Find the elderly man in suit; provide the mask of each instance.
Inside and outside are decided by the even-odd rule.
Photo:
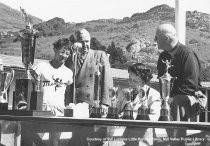
[[[85,112],[89,111],[89,106],[94,106],[96,100],[96,95],[97,89],[95,85],[97,81],[96,80],[96,73],[100,72],[100,77],[101,79],[98,87],[100,87],[99,98],[99,103],[106,112],[111,104],[111,100],[109,97],[109,87],[113,87],[113,81],[112,77],[110,73],[110,65],[109,60],[107,55],[104,51],[96,50],[92,50],[90,47],[90,42],[91,38],[89,33],[86,29],[82,29],[78,31],[77,30],[76,34],[76,40],[74,40],[74,44],[72,46],[72,51],[71,55],[66,62],[66,66],[70,68],[75,74],[75,89],[73,85],[68,86],[66,93],[66,99],[65,101],[66,105],[73,102],[73,90],[75,90],[75,99],[76,105],[82,105],[82,112],[78,110],[79,114],[75,112],[77,115],[76,117],[80,116],[81,117],[89,117],[89,113],[86,115],[81,115]],[[106,135],[106,129],[100,128],[96,131],[95,129],[90,127],[87,133],[79,127],[77,128],[75,127],[72,137],[71,142],[72,145],[87,145],[86,136],[98,137],[96,136],[102,137]],[[76,60],[74,55],[77,55]],[[96,143],[92,144],[90,145],[95,145]],[[99,145],[101,144],[96,144]]]
[[[109,60],[107,55],[104,51],[96,50],[92,50],[90,47],[90,42],[91,38],[89,33],[86,29],[82,29],[76,32],[76,38],[75,42],[72,46],[72,52],[77,52],[76,75],[75,73],[76,79],[75,78],[76,97],[76,103],[87,103],[91,106],[95,105],[94,104],[94,95],[96,91],[94,91],[95,75],[95,73],[99,70],[100,72],[101,80],[100,84],[101,94],[99,95],[100,99],[100,104],[102,108],[107,109],[111,102],[109,98],[109,87],[113,86],[113,81],[112,77],[110,73],[110,65]],[[66,105],[68,105],[71,101],[72,103],[73,95],[73,85],[72,85],[68,87],[66,94]],[[74,61],[72,58],[74,53],[72,53],[72,57],[71,55],[66,62],[66,66],[70,68],[70,69],[74,71],[75,70],[75,66]],[[79,42],[81,45],[80,47],[78,44]]]

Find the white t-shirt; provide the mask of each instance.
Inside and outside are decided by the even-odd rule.
[[[55,106],[64,107],[64,101],[65,95],[66,85],[70,85],[73,81],[73,72],[68,68],[64,65],[56,69],[57,68],[53,68],[49,62],[42,62],[37,65],[34,70],[35,70],[38,75],[40,76],[41,84],[41,90],[43,93],[43,104],[51,105]]]

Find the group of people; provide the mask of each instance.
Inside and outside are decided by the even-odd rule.
[[[113,80],[111,74],[109,59],[107,55],[104,51],[94,50],[90,49],[90,42],[91,38],[89,33],[86,29],[81,29],[75,33],[75,42],[71,42],[68,38],[58,39],[53,45],[53,49],[55,54],[53,59],[48,62],[43,62],[37,65],[34,69],[41,78],[44,104],[44,109],[53,111],[57,115],[62,115],[65,108],[69,103],[73,102],[73,90],[75,90],[75,103],[86,103],[92,107],[94,104],[94,92],[95,74],[99,69],[101,78],[100,86],[101,86],[100,104],[105,110],[111,105],[111,101],[109,97],[109,88],[113,86]],[[200,108],[199,106],[204,107],[206,101],[197,98],[202,97],[200,79],[200,63],[198,58],[194,51],[186,46],[180,43],[177,37],[175,28],[170,24],[162,24],[156,29],[155,39],[159,49],[163,50],[159,57],[157,65],[158,77],[161,77],[165,72],[166,65],[163,61],[170,61],[172,67],[169,68],[169,73],[172,77],[176,77],[176,79],[171,90],[171,112],[173,120],[186,121],[195,113],[197,113]],[[138,91],[145,86],[152,76],[151,70],[145,65],[141,63],[137,63],[130,66],[128,69],[130,85]],[[155,101],[161,101],[160,95],[154,92]],[[77,62],[75,67],[74,57],[76,51],[77,55]],[[148,100],[148,105],[151,105],[151,100]],[[75,74],[75,81],[73,81],[73,74]],[[75,87],[73,87],[73,82],[75,82]],[[73,45],[79,43],[82,45]],[[140,100],[139,99],[135,99],[136,102]],[[149,92],[153,92],[153,88],[152,90]]]
[[[55,56],[51,61],[38,64],[35,68],[36,73],[41,77],[42,85],[44,109],[53,111],[54,115],[62,115],[64,112],[65,106],[73,102],[86,104],[87,109],[94,105],[95,73],[99,70],[101,79],[100,84],[100,101],[99,103],[106,112],[111,103],[111,99],[109,97],[109,88],[113,86],[113,80],[111,74],[109,59],[107,55],[104,51],[94,50],[90,49],[90,42],[91,38],[89,33],[86,29],[81,29],[75,33],[75,38],[74,42],[69,41],[69,39],[60,39],[53,44]],[[203,108],[205,108],[206,100],[207,100],[205,96],[201,91],[200,76],[200,63],[198,57],[193,50],[180,43],[177,36],[175,28],[170,24],[162,24],[157,27],[155,36],[155,40],[157,43],[159,49],[163,50],[160,55],[157,64],[158,77],[161,77],[165,72],[166,65],[164,61],[170,61],[171,65],[168,71],[171,76],[176,78],[171,89],[170,98],[171,116],[174,121],[186,121],[197,113]],[[134,100],[135,108],[139,107],[141,104],[141,100],[142,96],[141,89],[148,91],[148,99],[146,103],[150,110],[150,119],[158,120],[160,114],[161,104],[161,98],[160,93],[147,84],[150,80],[152,76],[151,70],[145,65],[141,63],[131,64],[128,69],[130,86],[137,91],[139,91],[136,95]],[[77,56],[77,61],[75,64],[75,53]],[[75,92],[75,101],[73,101],[74,94]],[[73,76],[75,77],[73,81]]]

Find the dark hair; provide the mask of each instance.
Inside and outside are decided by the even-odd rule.
[[[60,50],[63,46],[67,46],[69,50],[70,48],[70,42],[68,38],[63,38],[61,39],[60,39],[54,42],[53,45],[55,49]]]
[[[147,83],[151,80],[153,76],[151,72],[151,69],[146,67],[147,66],[141,63],[136,63],[128,67],[128,72],[131,72],[138,76],[140,76],[145,83]]]

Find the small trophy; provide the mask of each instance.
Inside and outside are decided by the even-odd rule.
[[[11,84],[14,78],[14,70],[10,68],[6,68],[10,70],[8,71],[4,70],[3,64],[2,63],[0,59],[0,111],[3,111],[8,110],[8,103],[7,94],[7,90]]]
[[[103,110],[101,106],[100,107],[101,91],[101,68],[103,68],[102,64],[101,64],[98,59],[96,63],[97,69],[97,71],[95,73],[94,90],[94,100],[95,104],[93,106],[91,110],[90,118],[101,118],[102,116]]]
[[[162,98],[163,102],[162,100],[162,105],[160,114],[159,121],[170,121],[171,119],[170,112],[170,108],[168,102],[168,101],[170,97],[171,85],[172,78],[170,74],[169,75],[168,70],[171,66],[170,64],[171,62],[167,60],[165,61],[161,61],[166,64],[166,67],[165,72],[163,76],[159,77],[160,90]]]
[[[128,102],[124,107],[123,111],[124,111],[122,119],[127,119],[134,120],[133,113],[133,108],[132,104],[133,100],[133,91],[130,89],[124,91],[125,98],[126,98]]]
[[[32,23],[31,25],[29,17],[26,13],[24,9],[20,8],[22,12],[26,27],[25,29],[19,31],[19,37],[21,42],[22,54],[22,63],[24,64],[25,68],[25,72],[22,78],[21,79],[17,79],[16,82],[15,90],[13,94],[13,109],[18,110],[42,110],[42,92],[38,89],[40,83],[39,78],[35,72],[31,68],[34,62],[35,47],[38,31],[34,29],[33,28]]]
[[[136,118],[136,120],[150,120],[149,117],[149,109],[147,105],[148,98],[148,94],[146,92],[145,86],[146,87],[145,85],[142,89],[140,89],[142,93],[142,99],[141,97],[140,101],[142,104],[138,109],[138,114]]]
[[[106,118],[113,119],[119,119],[118,110],[116,106],[115,100],[116,102],[117,100],[117,92],[118,88],[112,87],[109,88],[109,95],[110,93],[109,97],[111,98],[111,105],[108,109],[108,113]]]

